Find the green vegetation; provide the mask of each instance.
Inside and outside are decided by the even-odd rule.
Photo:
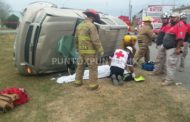
[[[0,36],[0,65],[0,89],[11,87],[21,87],[25,88],[28,93],[30,98],[29,102],[23,105],[15,107],[15,109],[4,114],[0,113],[0,121],[3,122],[190,122],[190,92],[187,90],[179,86],[163,87],[160,86],[161,82],[159,77],[155,77],[147,76],[147,73],[136,68],[137,71],[145,76],[146,80],[147,81],[139,83],[131,82],[125,83],[124,86],[118,87],[112,85],[110,79],[107,78],[99,80],[100,84],[100,89],[97,91],[89,91],[86,84],[88,81],[81,87],[76,88],[71,84],[58,84],[54,81],[49,80],[53,75],[33,76],[20,76],[14,66],[12,59],[13,45],[14,36],[8,35],[4,36]]]
[[[13,14],[9,16],[6,20],[6,22],[9,22],[5,24],[7,28],[16,29],[19,21],[19,18],[15,15]]]

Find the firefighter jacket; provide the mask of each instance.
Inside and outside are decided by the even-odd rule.
[[[171,26],[169,25],[171,24],[163,24],[161,28],[160,29],[160,30],[156,39],[156,44],[158,45],[162,45],[163,43],[163,39],[165,34],[167,30],[169,30]]]
[[[171,28],[167,30],[165,34],[163,42],[163,46],[167,49],[176,48],[178,44],[178,43],[182,43],[185,39],[185,38],[187,31],[187,26],[183,23],[185,22],[180,21],[174,25],[170,27]]]
[[[87,18],[88,19],[86,19],[77,26],[75,37],[76,43],[76,47],[79,53],[82,54],[94,54],[101,53],[103,52],[103,48],[101,42],[100,42],[98,33],[96,28],[94,24]]]
[[[143,25],[139,32],[138,37],[138,42],[140,43],[144,43],[144,45],[148,45],[147,46],[152,44],[152,41],[155,37],[155,33],[154,35],[153,30],[150,25]]]

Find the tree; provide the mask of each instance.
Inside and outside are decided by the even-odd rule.
[[[6,3],[5,4],[4,0],[0,0],[0,22],[5,20],[8,16],[11,10],[10,6]]]
[[[19,21],[19,17],[17,17],[17,16],[13,14],[11,15],[6,19],[6,23],[5,24],[7,28],[16,29]]]

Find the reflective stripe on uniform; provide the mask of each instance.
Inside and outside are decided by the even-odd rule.
[[[94,50],[79,50],[80,54],[96,54],[96,51]]]
[[[81,41],[86,41],[90,40],[90,37],[88,36],[80,36],[77,38]]]
[[[105,50],[103,48],[99,48],[98,51],[99,52],[103,52]]]

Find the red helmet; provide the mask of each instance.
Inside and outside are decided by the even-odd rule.
[[[83,13],[87,15],[87,16],[90,15],[97,16],[99,14],[95,11],[97,10],[92,9],[88,9]]]
[[[93,17],[95,22],[100,23],[100,17],[96,10],[92,9],[88,9],[83,13],[86,15],[88,16],[86,17]]]

